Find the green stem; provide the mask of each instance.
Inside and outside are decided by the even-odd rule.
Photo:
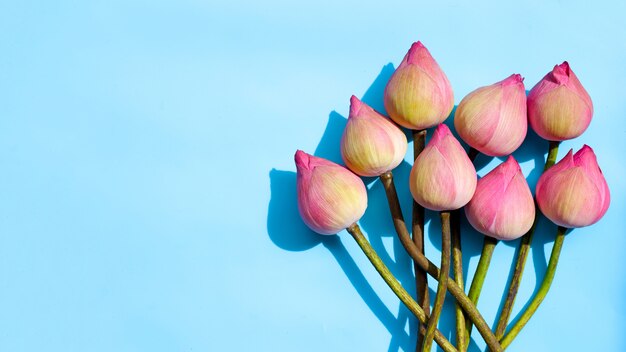
[[[536,204],[535,207],[535,218],[531,229],[521,239],[516,261],[513,275],[508,285],[507,296],[498,320],[496,331],[496,336],[499,340],[503,337],[510,318],[525,266],[526,261],[528,256],[535,229],[539,218],[540,212]],[[555,164],[558,152],[560,142],[556,141],[550,141],[548,155],[544,168],[544,172]]]
[[[458,209],[452,212],[452,248],[454,280],[461,289],[464,290],[464,284],[462,262],[462,254],[460,234],[461,232],[461,210]],[[456,321],[457,345],[459,350],[463,352],[467,350],[469,342],[469,335],[468,331],[471,331],[471,322],[465,319],[464,312],[457,301],[455,310],[456,316]],[[472,162],[477,158],[480,153],[477,149],[470,147],[467,153],[469,158]]]
[[[548,169],[555,164],[557,156],[558,156],[558,149],[561,142],[559,141],[549,141],[549,150],[545,166],[544,167],[544,172]]]
[[[423,207],[413,200],[412,209],[412,238],[415,245],[421,253],[424,253],[424,223],[425,211]],[[427,273],[416,263],[413,263],[415,272],[417,301],[425,312],[429,315],[430,309],[430,303]],[[425,142],[427,130],[413,130],[414,159],[416,159],[425,147]],[[416,351],[420,349],[424,336],[420,331],[416,346]]]
[[[471,284],[468,296],[473,303],[477,305],[479,298],[488,270],[494,249],[498,242],[498,240],[488,236],[484,236],[484,240],[481,254],[478,265]],[[467,337],[471,336],[472,325],[471,322],[467,322]]]
[[[427,257],[416,247],[409,234],[404,223],[399,203],[393,182],[393,178],[386,175],[381,175],[386,192],[396,231],[400,240],[404,247],[415,262],[433,278],[440,278],[440,271],[436,265],[429,261]],[[462,288],[452,279],[448,276],[447,281],[447,289],[458,302],[463,309],[467,318],[476,326],[481,335],[485,340],[492,352],[498,352],[502,350],[491,329],[475,306],[467,296]]]
[[[361,231],[359,226],[355,223],[348,228],[347,230],[353,237],[369,260],[386,283],[396,295],[419,320],[420,322],[425,323],[430,319],[419,305],[402,286],[389,270],[364,236]],[[439,330],[434,331],[434,338],[444,351],[449,352],[457,352],[457,349],[443,336]]]
[[[450,212],[446,211],[440,212],[442,228],[442,240],[441,265],[440,274],[438,278],[438,285],[432,312],[426,328],[423,343],[422,351],[427,352],[431,350],[434,335],[444,303],[447,290],[447,279],[449,275],[450,267],[450,253],[451,241],[450,218]]]
[[[461,239],[460,232],[460,209],[454,210],[451,215],[452,251],[452,256],[454,280],[459,287],[463,290],[464,288],[464,283],[462,261]],[[462,308],[457,301],[455,305],[456,321],[456,332],[457,334],[456,339],[457,347],[460,352],[465,352],[467,348],[466,328],[465,317]]]
[[[477,271],[474,276],[470,289],[469,297],[472,302],[476,305],[481,288],[484,281],[484,277],[493,251],[493,246],[491,249],[491,253],[489,253],[489,260],[487,260],[487,266],[482,269],[480,264],[484,262],[483,258],[488,259],[482,255],[485,254],[485,245],[488,243],[484,243],[483,250],[478,266]],[[468,345],[471,337],[472,323],[469,321],[464,321],[464,325],[461,327],[459,327],[460,323],[457,316],[457,336],[463,336],[463,342]],[[481,152],[473,147],[470,147],[467,153],[469,159],[470,159],[473,163],[480,153]],[[477,279],[477,275],[481,275],[482,273],[482,278],[479,283]],[[459,233],[460,231],[460,220],[459,222]],[[460,328],[463,332],[459,334]]]
[[[521,317],[513,325],[508,333],[504,337],[501,342],[503,348],[508,347],[513,340],[519,333],[535,312],[546,296],[550,288],[555,275],[555,273],[567,228],[559,226],[552,250],[548,266],[543,280],[539,289],[530,302],[527,308],[522,313]]]

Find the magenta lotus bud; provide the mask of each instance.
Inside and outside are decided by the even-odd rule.
[[[384,102],[387,112],[395,122],[407,128],[419,130],[434,126],[444,121],[450,113],[454,105],[453,92],[449,80],[426,48],[419,41],[413,44],[401,63],[387,84],[384,95]]]
[[[597,163],[596,157],[592,149],[585,144],[575,155],[572,150],[560,161],[545,172],[538,181],[536,188],[536,199],[539,207],[543,214],[557,225],[569,228],[574,228],[588,226],[599,221],[606,212],[610,203],[610,192],[606,181]]]
[[[534,221],[535,213],[535,207],[532,194],[519,165],[513,157],[509,155],[509,158],[479,180],[472,198],[464,209],[470,224],[478,231],[488,236],[501,240],[512,240],[520,237],[529,231]]]
[[[367,206],[367,195],[365,185],[359,177],[347,169],[328,160],[310,155],[298,149],[295,155],[295,161],[297,168],[297,182],[298,204],[299,211],[305,223],[313,230],[321,234],[334,234],[350,226],[360,219],[364,213]]]
[[[570,139],[580,136],[588,127],[592,119],[593,109],[591,98],[566,61],[557,66],[532,88],[528,96],[528,116],[530,125],[535,132],[544,139],[552,141],[561,141]]]
[[[454,125],[461,138],[472,147],[484,154],[491,156],[500,156],[509,155],[521,145],[527,133],[527,112],[526,95],[522,77],[518,74],[514,74],[505,79],[489,86],[478,88],[462,99],[455,112]]]
[[[410,176],[410,190],[415,201],[426,208],[438,211],[459,209],[469,202],[473,195],[477,184],[477,176],[474,166],[461,145],[445,124],[440,124],[436,129],[429,143],[415,161]]]
[[[405,134],[387,118],[377,112],[354,96],[352,95],[349,118],[341,142],[341,154],[346,165],[354,172],[362,176],[378,176],[397,167],[403,161],[407,148],[407,140]]]

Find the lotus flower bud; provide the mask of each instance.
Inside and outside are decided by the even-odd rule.
[[[453,135],[445,124],[440,124],[436,129],[431,139],[425,148],[415,161],[410,176],[410,190],[415,201],[426,208],[437,211],[458,209],[468,203],[474,193],[477,182],[476,170],[463,148]]]
[[[596,223],[607,211],[610,201],[610,195],[607,183],[597,163],[596,157],[592,149],[585,144],[582,149],[573,155],[572,150],[560,161],[544,173],[538,181],[536,188],[536,199],[539,207],[543,214],[557,225],[569,228],[583,227]]]
[[[397,167],[403,161],[407,148],[407,140],[405,134],[387,118],[377,112],[354,96],[352,95],[349,118],[341,142],[341,154],[346,165],[355,173],[362,176],[378,176]]]
[[[588,127],[592,118],[593,108],[591,98],[566,61],[557,66],[532,88],[528,96],[528,116],[530,125],[537,134],[546,140],[555,141],[561,141],[570,139],[580,136]]]
[[[500,156],[509,155],[521,145],[527,133],[527,110],[525,89],[521,75],[513,74],[506,79],[489,86],[478,88],[462,99],[455,112],[454,125],[461,138],[472,147],[484,154],[491,156]]]
[[[434,126],[444,121],[450,113],[454,105],[453,92],[449,80],[426,48],[419,41],[413,44],[401,63],[387,84],[384,95],[384,102],[387,112],[396,123],[408,128],[419,130]]]
[[[479,180],[474,195],[465,208],[465,212],[470,224],[478,231],[488,236],[501,240],[511,240],[521,237],[532,227],[535,215],[535,207],[532,194],[519,165],[513,157],[509,155],[509,158]]]
[[[295,155],[295,161],[297,169],[297,183],[298,205],[299,211],[304,221],[312,230],[321,234],[334,234],[350,226],[360,219],[364,213],[367,206],[367,195],[365,185],[360,178],[345,168],[328,160],[310,155],[298,149]]]

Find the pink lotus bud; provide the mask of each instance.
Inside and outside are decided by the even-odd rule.
[[[401,63],[387,84],[384,95],[385,108],[392,119],[397,123],[408,128],[419,130],[434,126],[444,121],[450,113],[454,105],[453,92],[449,80],[426,48],[419,41],[413,44]]]
[[[410,190],[416,202],[426,208],[437,211],[458,209],[468,203],[474,193],[477,182],[476,170],[463,148],[453,135],[445,124],[440,124],[436,129],[429,143],[415,161],[410,176]]]
[[[491,156],[500,156],[509,155],[521,145],[527,133],[527,110],[525,89],[521,75],[513,74],[504,80],[489,86],[478,88],[462,99],[455,112],[454,125],[461,138],[472,147],[484,154]]]
[[[470,223],[476,230],[488,236],[502,240],[511,240],[521,237],[532,227],[535,215],[535,207],[532,194],[519,165],[513,157],[509,155],[509,158],[479,180],[474,195],[465,208],[465,212]]]
[[[585,145],[574,155],[572,150],[560,161],[544,173],[538,181],[536,188],[536,197],[538,205],[543,214],[557,225],[572,228],[588,226],[597,222],[606,212],[610,203],[610,194],[608,186],[600,168],[593,150],[589,146]]]
[[[405,134],[387,118],[377,112],[354,96],[352,95],[349,118],[341,142],[341,154],[346,165],[354,172],[362,176],[378,176],[397,167],[403,161],[407,147],[407,140]]]
[[[570,139],[580,136],[589,126],[593,113],[593,105],[590,97],[566,61],[557,66],[532,88],[528,96],[528,112],[529,122],[534,131],[544,139],[554,141],[561,141]]]
[[[295,155],[295,161],[297,168],[297,186],[299,211],[305,223],[313,230],[321,234],[334,234],[350,226],[360,219],[364,213],[367,206],[367,195],[365,186],[360,178],[345,168],[328,160],[310,155],[298,149]]]

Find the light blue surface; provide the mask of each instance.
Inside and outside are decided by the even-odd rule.
[[[583,137],[564,143],[558,157],[587,143],[596,150],[612,192],[612,204],[603,221],[568,235],[552,292],[509,351],[625,351],[626,239],[623,223],[626,212],[626,101],[623,94],[626,77],[626,6],[621,1],[429,2],[241,1],[216,3],[197,1],[62,1],[2,1],[0,7],[0,351],[412,351],[416,326],[346,233],[322,238],[307,231],[296,213],[293,154],[297,148],[339,161],[338,143],[351,94],[381,109],[382,88],[414,40],[422,40],[451,79],[456,103],[471,90],[521,72],[528,89],[556,64],[568,60],[594,100],[596,115]],[[371,182],[370,207],[361,224],[394,272],[412,289],[408,258],[395,240],[380,184]],[[498,245],[479,306],[490,324],[498,309],[516,243]],[[544,218],[524,276],[516,312],[534,290],[536,278],[543,275],[554,231]],[[533,183],[546,145],[536,137],[516,155]],[[474,272],[482,238],[465,227],[464,240],[466,268]],[[410,166],[405,162],[395,174],[407,217],[410,201],[405,182]],[[426,253],[437,263],[439,243],[437,226],[429,226]],[[441,330],[451,335],[453,312],[450,304],[444,313]],[[483,175],[500,161],[478,160]],[[485,345],[476,332],[472,352]]]

